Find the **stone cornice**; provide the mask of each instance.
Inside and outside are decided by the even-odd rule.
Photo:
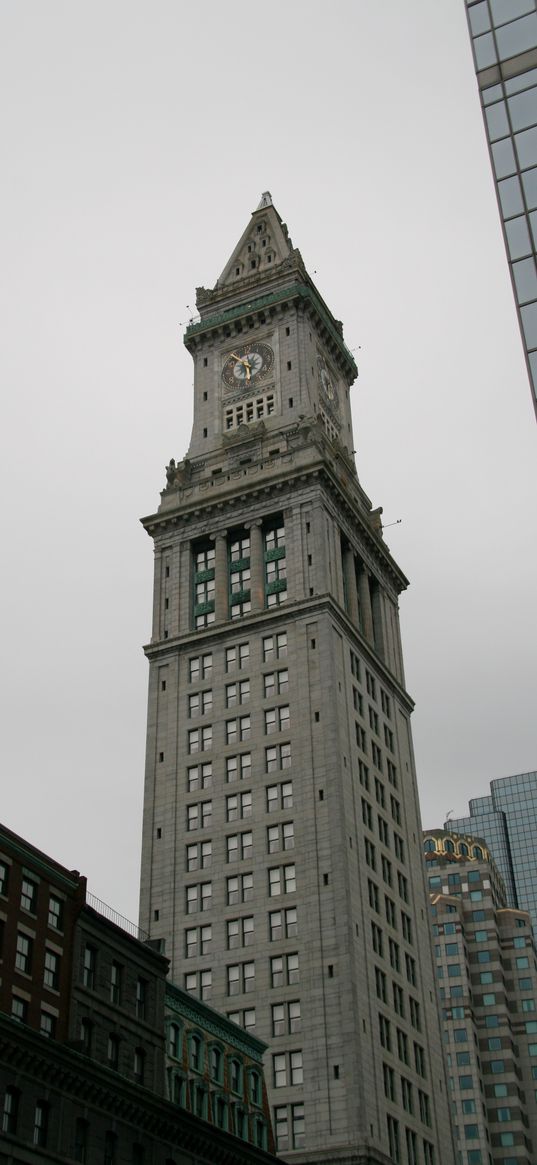
[[[336,322],[314,287],[312,283],[296,281],[289,284],[270,293],[252,298],[252,299],[205,318],[187,328],[184,337],[184,342],[189,351],[196,338],[214,329],[223,327],[261,310],[291,300],[298,300],[310,305],[324,325],[344,362],[352,383],[359,374],[354,358],[344,342]]]
[[[279,507],[293,503],[297,485],[306,486],[320,480],[337,505],[338,518],[343,512],[347,527],[354,535],[367,557],[366,565],[375,571],[387,572],[394,590],[399,593],[408,586],[408,580],[395,561],[380,536],[375,533],[368,520],[368,509],[363,511],[356,496],[358,487],[343,462],[338,477],[336,467],[329,464],[319,450],[320,456],[308,464],[292,463],[292,453],[286,454],[286,465],[281,474],[264,480],[241,479],[240,494],[232,484],[227,494],[200,498],[199,493],[191,500],[178,501],[177,507],[160,511],[141,520],[146,531],[155,539],[168,538],[173,531],[197,523],[205,529],[216,524],[215,533],[219,526],[227,526],[231,512],[236,523],[240,500],[250,508],[261,503],[270,507],[273,497]]]
[[[251,632],[277,630],[278,626],[290,619],[294,621],[302,614],[309,618],[328,613],[337,620],[342,630],[353,642],[368,666],[382,672],[385,685],[397,694],[409,715],[413,712],[415,704],[412,698],[379,656],[375,653],[370,644],[332,595],[324,594],[316,597],[305,597],[299,600],[288,602],[276,609],[266,609],[246,616],[240,621],[241,633],[246,636]],[[222,642],[222,638],[227,634],[232,641],[237,639],[237,623],[227,620],[221,623],[213,623],[206,629],[193,629],[172,638],[155,641],[144,646],[144,653],[150,662],[168,662],[176,658],[178,650],[202,652],[208,650]]]
[[[16,1021],[0,1013],[0,1062],[4,1068],[12,1068],[15,1083],[22,1088],[25,1075],[58,1090],[66,1101],[75,1098],[127,1123],[147,1137],[159,1139],[179,1148],[187,1149],[215,1165],[283,1165],[277,1158],[202,1120],[167,1100],[164,1096],[129,1081],[119,1074],[58,1042],[47,1039]]]
[[[208,1032],[217,1038],[231,1044],[262,1065],[263,1054],[267,1046],[264,1042],[244,1031],[221,1014],[216,1012],[202,1002],[189,995],[175,984],[168,982],[166,986],[166,1008],[174,1012],[177,1016],[186,1018],[204,1032]]]

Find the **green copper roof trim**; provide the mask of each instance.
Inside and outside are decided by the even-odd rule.
[[[184,337],[185,345],[187,340],[212,328],[232,321],[241,317],[250,312],[257,311],[264,307],[283,301],[297,295],[303,299],[308,300],[312,303],[344,357],[350,364],[355,376],[359,373],[354,359],[331,320],[320,299],[310,287],[301,283],[296,283],[276,292],[242,304],[216,315],[208,317],[196,324],[192,324],[187,327]]]

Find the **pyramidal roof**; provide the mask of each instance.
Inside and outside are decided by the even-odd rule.
[[[240,279],[263,270],[270,272],[292,256],[293,247],[286,227],[274,206],[270,192],[264,192],[258,206],[253,212],[249,223],[222,272],[217,282],[215,290],[234,284]]]

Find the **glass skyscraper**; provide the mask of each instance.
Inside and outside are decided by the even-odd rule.
[[[537,772],[533,771],[491,781],[491,795],[470,800],[469,804],[470,816],[449,820],[445,827],[457,832],[469,833],[483,838],[487,843],[505,882],[508,906],[530,911],[534,933],[537,937],[537,871],[536,848],[537,826]]]
[[[475,65],[513,288],[524,346],[534,405],[537,413],[537,284],[536,261],[537,221],[537,0],[465,0]]]

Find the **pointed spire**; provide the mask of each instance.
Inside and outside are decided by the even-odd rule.
[[[256,210],[252,213],[250,221],[219,278],[215,290],[230,287],[255,274],[270,274],[292,255],[293,249],[287,230],[274,206],[270,192],[266,191],[262,195]]]

